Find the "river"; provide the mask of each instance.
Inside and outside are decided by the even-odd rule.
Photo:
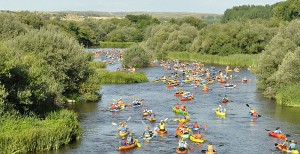
[[[148,83],[109,85],[103,85],[101,93],[103,94],[102,100],[97,103],[87,103],[77,104],[71,108],[79,113],[80,121],[84,129],[84,133],[80,141],[71,144],[63,147],[56,151],[45,152],[48,153],[95,153],[128,154],[174,153],[178,143],[178,139],[174,137],[174,131],[178,124],[177,122],[173,122],[173,118],[179,118],[172,112],[172,108],[180,100],[172,95],[176,92],[176,88],[167,89],[165,84],[161,83],[147,82]],[[265,129],[275,130],[276,127],[280,127],[283,132],[292,136],[290,138],[300,142],[300,108],[284,107],[277,105],[270,100],[262,97],[261,91],[257,90],[255,83],[257,78],[246,69],[242,69],[239,73],[235,73],[236,77],[242,77],[246,76],[250,81],[245,84],[236,82],[238,87],[231,89],[224,89],[220,83],[215,83],[209,86],[212,90],[209,92],[203,92],[201,87],[195,88],[186,86],[182,89],[195,93],[195,99],[191,101],[182,103],[186,105],[191,117],[191,122],[196,122],[208,125],[208,132],[202,132],[203,137],[209,140],[202,144],[196,144],[187,139],[187,141],[192,150],[188,153],[192,154],[201,153],[201,150],[206,149],[207,144],[211,142],[220,154],[263,154],[282,153],[276,150],[274,144],[280,140],[268,136],[268,132]],[[133,132],[135,137],[141,136],[144,130],[144,126],[141,121],[142,110],[146,108],[150,109],[157,113],[159,120],[169,118],[166,128],[169,132],[165,135],[156,137],[148,143],[141,141],[142,147],[124,152],[119,152],[118,149],[120,138],[117,133],[117,127],[110,123],[115,122],[126,121],[130,115],[132,117],[128,124],[129,129]],[[123,111],[116,113],[109,112],[108,107],[112,100],[122,98],[127,104],[131,102],[130,96],[138,98],[144,99],[143,107],[139,108],[127,108]],[[150,67],[137,70],[145,73],[150,81],[156,77],[164,75],[167,75],[173,71],[167,71],[162,67]],[[220,104],[220,100],[226,94],[232,102],[224,104],[228,111],[225,119],[217,117],[213,110]],[[255,120],[247,116],[249,109],[246,104],[256,108],[261,117]],[[117,64],[107,67],[111,70],[115,70]],[[153,127],[157,124],[149,124]],[[148,124],[150,122],[144,121]]]

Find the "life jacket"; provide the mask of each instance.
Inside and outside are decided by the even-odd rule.
[[[289,150],[295,150],[296,148],[296,144],[294,143],[290,143],[289,148]]]
[[[185,109],[184,107],[180,110],[185,111],[186,111],[186,107]]]
[[[160,124],[159,127],[160,130],[164,130],[165,128],[164,124]]]
[[[180,106],[178,105],[176,105],[176,109],[180,109]]]
[[[200,133],[195,135],[197,137],[195,138],[201,139],[202,137],[202,135]]]
[[[199,128],[199,126],[196,122],[193,126],[195,128]]]
[[[256,117],[258,115],[256,114],[258,113],[254,112],[253,111],[252,116]]]
[[[212,145],[208,145],[207,148],[208,153],[209,152],[213,152],[213,146]]]
[[[185,148],[185,143],[184,142],[180,142],[179,145],[180,148]]]

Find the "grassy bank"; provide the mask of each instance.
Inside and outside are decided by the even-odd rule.
[[[259,58],[259,55],[239,54],[231,55],[227,56],[209,55],[205,55],[197,53],[183,52],[169,52],[167,58],[170,59],[177,59],[183,61],[198,61],[203,63],[219,65],[223,65],[238,66],[247,67],[251,65],[252,66],[257,67],[258,62]]]
[[[19,115],[11,115],[13,114],[2,116],[0,119],[0,153],[22,153],[39,151],[43,150],[58,149],[62,145],[68,144],[71,141],[75,139],[79,139],[82,133],[82,130],[77,119],[77,115],[73,111],[65,110],[60,111],[51,113],[46,116],[45,120],[41,120],[38,118],[32,116],[28,117],[22,117]]]
[[[279,89],[276,93],[276,103],[279,104],[286,106],[300,107],[300,93],[299,89],[300,85],[298,84],[294,84],[292,85],[288,85],[283,88]]]
[[[100,47],[103,48],[126,48],[136,43],[137,42],[106,42],[100,41],[99,44]]]
[[[117,72],[111,72],[106,70],[100,69],[102,70],[98,70],[98,75],[96,76],[100,77],[101,81],[101,83],[108,84],[118,84],[131,83],[135,83],[148,82],[148,80],[145,74],[141,73],[135,73]]]

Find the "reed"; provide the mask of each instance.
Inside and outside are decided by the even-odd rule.
[[[300,84],[289,84],[291,85],[284,86],[284,87],[277,90],[276,95],[276,103],[279,104],[286,106],[300,107],[300,92],[299,90]]]
[[[100,69],[102,70],[97,70],[98,72],[98,76],[100,77],[101,81],[101,83],[106,84],[120,84],[131,83],[135,83],[148,82],[146,75],[140,72],[136,73],[118,72],[111,72],[106,70]]]
[[[93,62],[89,62],[89,67],[92,68],[98,69],[99,68],[106,68],[106,62],[102,62],[92,61]]]
[[[82,130],[80,126],[78,121],[77,114],[71,111],[65,109],[63,110],[49,113],[44,120],[42,120],[34,116],[26,116],[26,117],[15,114],[6,114],[0,118],[0,151],[5,154],[8,153],[23,153],[54,149],[58,149],[60,146],[65,145],[72,141],[72,140],[79,139],[82,134]]]
[[[225,65],[246,67],[251,66],[257,67],[258,62],[259,58],[259,55],[240,54],[236,54],[227,56],[211,55],[205,54],[196,53],[186,52],[169,52],[167,58],[170,59],[177,59],[183,61],[196,61],[209,64],[220,65]]]

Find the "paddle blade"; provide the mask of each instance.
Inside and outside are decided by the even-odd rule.
[[[127,122],[131,119],[131,115],[127,120]]]
[[[276,129],[280,129],[280,127],[276,127]]]
[[[117,124],[113,122],[112,121],[112,125],[118,126],[117,125]]]
[[[261,115],[258,115],[258,117],[261,117]]]
[[[146,125],[142,119],[141,122],[145,125]]]
[[[287,136],[285,137],[290,137],[292,136],[288,134],[284,134]]]
[[[113,99],[114,102],[117,102],[115,101],[117,100]]]
[[[264,129],[267,131],[271,131],[272,130]]]
[[[168,118],[167,118],[163,121],[166,122],[167,122]]]
[[[250,107],[249,104],[246,104],[247,107]]]
[[[174,122],[179,121],[179,119],[175,119],[173,120]]]
[[[278,146],[278,143],[273,144],[276,146]]]

